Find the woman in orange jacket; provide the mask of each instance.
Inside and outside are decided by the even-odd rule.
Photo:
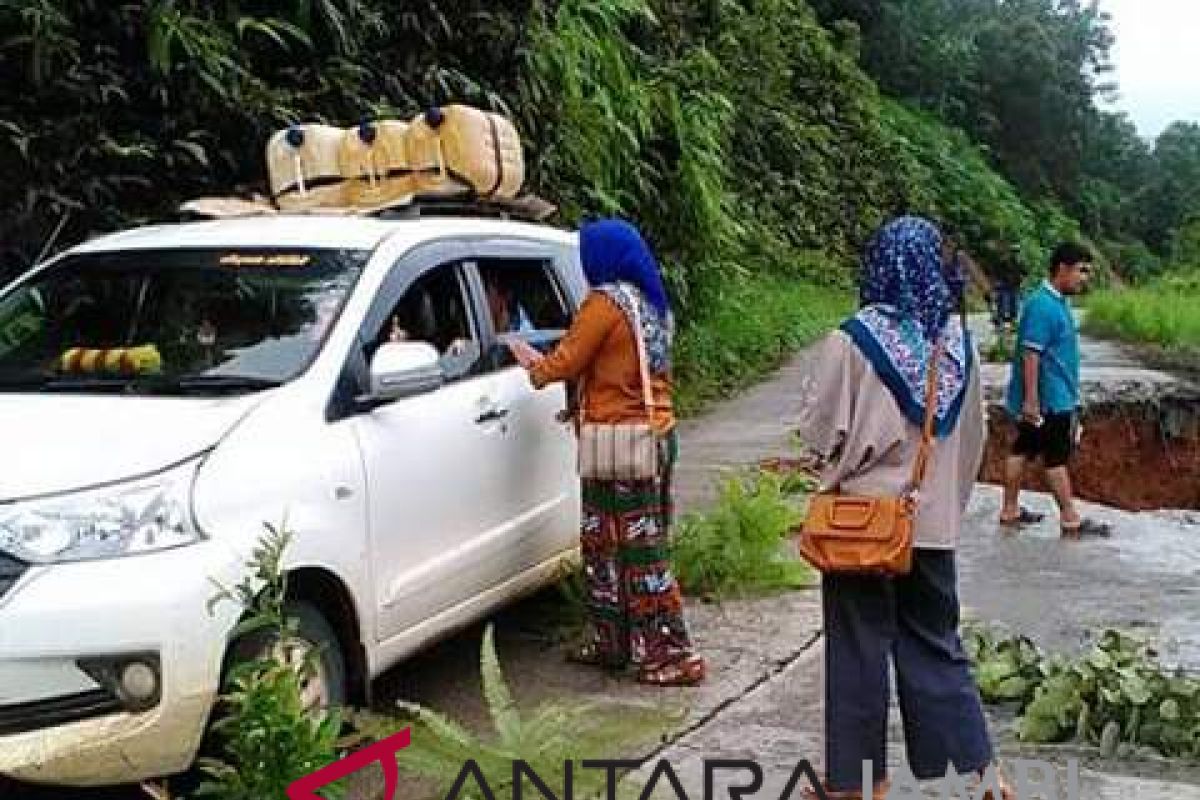
[[[546,357],[520,340],[509,345],[537,388],[564,381],[581,384],[580,421],[594,423],[650,422],[659,439],[659,469],[656,478],[638,481],[584,480],[581,540],[587,589],[587,632],[577,659],[610,668],[635,667],[639,681],[657,685],[694,685],[704,680],[705,661],[695,654],[684,617],[680,589],[669,562],[669,530],[672,516],[671,477],[677,451],[670,370],[673,325],[668,301],[656,261],[638,231],[625,221],[609,220],[584,225],[580,233],[581,262],[592,289],[562,342]],[[643,339],[650,383],[650,408],[646,406],[637,336]]]

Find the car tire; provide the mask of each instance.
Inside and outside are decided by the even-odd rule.
[[[286,617],[296,621],[296,629],[287,643],[282,646],[275,631],[254,633],[233,644],[226,662],[226,670],[239,663],[273,654],[289,662],[299,664],[306,654],[316,651],[316,674],[307,679],[302,690],[312,695],[305,702],[315,708],[335,708],[344,706],[347,701],[346,663],[340,640],[333,628],[316,606],[303,601],[288,601],[283,609]]]

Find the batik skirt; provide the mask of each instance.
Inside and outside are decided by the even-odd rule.
[[[585,601],[586,610],[585,643],[603,665],[614,668],[655,667],[687,658],[693,651],[683,613],[681,591],[670,562],[670,532],[672,517],[671,477],[677,453],[677,439],[673,433],[660,444],[660,467],[658,478],[639,481],[584,480],[581,543],[586,586]]]

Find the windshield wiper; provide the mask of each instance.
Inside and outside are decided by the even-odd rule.
[[[105,376],[30,376],[27,380],[7,381],[3,383],[3,388],[14,388],[31,389],[39,391],[88,392],[121,392],[129,387],[131,379],[127,377]]]
[[[17,391],[33,389],[39,389],[45,385],[49,379],[46,376],[34,374],[17,374],[0,376],[0,391]]]
[[[147,377],[136,381],[132,388],[136,391],[171,393],[230,393],[262,391],[283,386],[283,381],[253,376],[238,375],[202,374],[173,377]]]

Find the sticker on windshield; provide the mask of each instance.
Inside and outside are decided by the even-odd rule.
[[[300,253],[231,253],[222,256],[219,263],[223,266],[238,267],[300,267],[307,266],[311,261],[311,255]]]

